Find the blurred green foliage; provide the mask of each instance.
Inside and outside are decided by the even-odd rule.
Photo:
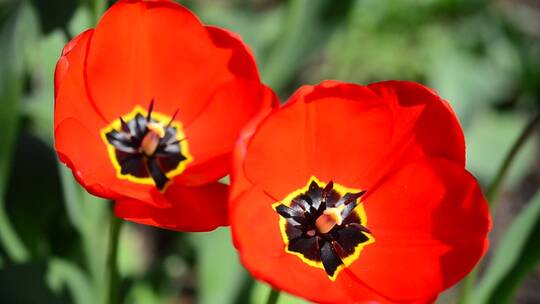
[[[493,179],[505,156],[532,114],[540,110],[540,3],[523,0],[393,0],[288,0],[187,0],[180,2],[192,9],[206,23],[225,27],[239,33],[254,52],[264,81],[275,89],[283,99],[302,84],[334,79],[363,83],[387,79],[405,79],[419,81],[434,88],[451,103],[463,125],[467,140],[467,167],[485,186]],[[106,249],[108,245],[108,222],[110,204],[88,194],[75,182],[69,170],[58,164],[53,149],[53,75],[56,62],[65,43],[83,30],[91,27],[110,3],[102,0],[0,0],[0,197],[0,299],[6,303],[100,303],[105,297]],[[125,303],[263,303],[270,290],[266,284],[252,281],[239,262],[227,228],[200,234],[184,234],[127,224],[122,232],[120,248],[121,296]],[[537,269],[540,256],[540,199],[537,193],[540,178],[537,131],[520,152],[505,182],[499,209],[494,210],[494,229],[491,250],[482,269],[479,282],[472,290],[472,303],[516,302],[529,303],[540,301],[539,292],[520,297],[519,291],[535,289],[527,280],[534,282],[533,270]],[[440,298],[440,302],[455,302],[455,292],[451,290]],[[304,303],[293,296],[283,295],[279,303]]]
[[[524,208],[515,218],[511,226],[500,241],[494,253],[491,263],[491,267],[487,268],[484,278],[475,293],[475,297],[471,299],[471,303],[493,303],[499,301],[509,301],[511,296],[522,280],[528,269],[539,261],[540,255],[530,253],[538,253],[540,248],[539,236],[540,210],[540,193],[534,196],[529,205]]]

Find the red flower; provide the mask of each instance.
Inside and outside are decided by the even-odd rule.
[[[76,178],[89,192],[98,196],[116,200],[115,212],[118,216],[136,222],[178,230],[201,231],[227,224],[226,205],[227,187],[215,181],[228,173],[230,155],[240,129],[258,112],[270,108],[275,99],[273,93],[261,84],[253,57],[250,52],[236,35],[218,28],[204,25],[188,10],[171,1],[132,1],[118,1],[104,16],[97,27],[81,34],[66,45],[58,62],[55,77],[55,145],[59,158],[71,168]]]
[[[383,302],[431,302],[443,290],[456,283],[470,271],[487,249],[486,235],[491,224],[486,202],[476,181],[465,169],[465,153],[464,138],[458,122],[450,107],[431,90],[415,83],[390,81],[363,86],[330,81],[315,86],[305,86],[298,90],[283,107],[262,118],[260,123],[247,129],[236,149],[230,203],[230,219],[234,240],[244,264],[254,276],[278,288],[316,302],[334,303]]]

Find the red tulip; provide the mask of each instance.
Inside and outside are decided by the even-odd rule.
[[[253,275],[277,288],[316,302],[331,303],[396,302],[421,303],[434,301],[440,292],[456,283],[470,271],[486,251],[488,244],[486,236],[490,227],[490,217],[485,199],[474,177],[465,170],[465,153],[464,136],[455,115],[447,104],[431,90],[416,83],[391,81],[362,86],[327,80],[316,86],[305,86],[299,89],[283,107],[261,118],[243,133],[236,149],[230,201],[230,219],[234,240],[243,263]]]
[[[116,201],[115,211],[117,216],[136,222],[177,230],[203,231],[227,224],[226,204],[227,186],[216,181],[229,172],[231,152],[240,129],[257,113],[271,107],[275,100],[273,93],[261,84],[252,54],[236,35],[222,29],[204,25],[188,10],[171,1],[133,1],[120,1],[107,11],[95,29],[91,29],[81,34],[66,45],[58,62],[55,77],[55,147],[61,161],[71,168],[76,178],[90,193]]]

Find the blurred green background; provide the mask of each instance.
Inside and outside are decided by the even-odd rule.
[[[416,80],[434,88],[455,108],[466,134],[468,168],[485,187],[492,183],[505,158],[529,121],[538,113],[540,104],[540,2],[536,0],[341,0],[337,1],[323,0],[194,0],[179,1],[194,11],[204,23],[225,27],[239,33],[255,53],[263,80],[284,99],[303,83],[314,84],[326,78],[361,83],[390,79]],[[93,26],[109,3],[101,0],[0,0],[0,303],[100,303],[104,297],[110,203],[91,196],[79,187],[68,170],[59,164],[53,149],[53,71],[63,45],[78,33]],[[120,248],[121,299],[123,303],[264,303],[270,288],[266,284],[254,282],[239,263],[226,228],[199,234],[177,233],[131,224],[123,226]],[[496,199],[492,201],[494,226],[490,251],[479,269],[479,279],[471,291],[468,303],[540,303],[540,195],[538,191],[540,179],[539,132],[533,127],[519,146]],[[439,303],[456,303],[460,286],[442,294]],[[291,296],[282,296],[279,303],[305,303]]]

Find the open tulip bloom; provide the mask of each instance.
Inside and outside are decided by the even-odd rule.
[[[243,263],[255,277],[283,290],[316,302],[331,303],[395,302],[422,303],[434,301],[439,293],[462,279],[475,265],[486,251],[490,219],[486,202],[477,182],[465,169],[465,147],[463,134],[455,115],[447,104],[431,90],[416,83],[391,81],[362,86],[334,81],[327,81],[315,86],[303,86],[279,109],[260,116],[260,124],[253,123],[243,132],[236,148],[229,209],[233,238]]]
[[[244,44],[233,34],[219,28],[204,25],[190,12],[173,1],[120,1],[107,11],[95,29],[91,29],[79,35],[66,45],[58,62],[55,77],[55,147],[61,161],[70,167],[78,181],[92,194],[116,201],[115,212],[117,216],[140,223],[178,230],[197,231],[210,230],[227,223],[227,186],[216,181],[229,173],[231,151],[241,128],[257,113],[271,107],[275,99],[273,93],[261,84],[253,57]]]

